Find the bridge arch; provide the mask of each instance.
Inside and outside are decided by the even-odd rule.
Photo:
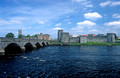
[[[36,44],[35,44],[37,49],[38,49],[42,47],[38,41]]]
[[[46,43],[47,47],[49,45],[47,41]]]
[[[29,42],[27,43],[26,43],[24,47],[25,47],[25,51],[32,51],[34,49],[33,45]]]
[[[7,45],[4,50],[5,50],[5,55],[15,55],[21,53],[22,53],[22,49],[21,48],[18,44],[14,43],[11,43]]]
[[[45,42],[42,42],[42,46],[45,47],[46,46]]]

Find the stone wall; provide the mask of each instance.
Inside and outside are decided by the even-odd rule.
[[[80,41],[79,37],[71,37],[70,39],[70,43],[79,43]]]
[[[101,34],[100,34],[96,36],[92,36],[84,37],[86,36],[82,37],[84,36],[76,37],[70,37],[68,32],[63,32],[63,30],[58,30],[58,41],[61,41],[61,43],[81,43],[94,42],[113,42],[114,44],[115,40],[115,33],[107,33],[107,35]]]
[[[65,32],[63,34],[62,32],[61,43],[62,43],[66,44],[70,42],[70,40],[69,33]]]
[[[88,37],[87,39],[87,42],[107,42],[107,36],[96,36],[92,37]]]
[[[70,43],[73,43],[71,42],[76,43],[74,42],[79,43],[77,42],[81,43],[94,42],[113,42],[114,44],[115,40],[115,34],[113,33],[109,33],[105,36],[106,35],[102,36],[94,36],[84,37],[82,36],[78,37],[74,37],[70,38]]]
[[[107,42],[113,42],[114,44],[115,40],[115,33],[107,33]]]
[[[80,43],[84,43],[88,42],[88,38],[86,37],[80,37]]]

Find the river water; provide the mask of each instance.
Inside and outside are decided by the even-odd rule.
[[[95,77],[99,78],[105,77],[112,78],[116,77],[120,77],[120,46],[49,46],[44,48],[43,48],[29,52],[24,53],[18,56],[12,57],[13,58],[9,57],[0,59],[0,78],[4,78],[8,77],[13,78],[22,78],[26,77],[30,78],[32,77],[36,78],[40,77],[44,78],[55,77],[53,78],[68,77],[82,77],[80,78],[89,77]]]

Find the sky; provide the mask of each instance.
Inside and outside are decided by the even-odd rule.
[[[22,34],[25,35],[29,34],[32,35],[42,33],[46,34],[50,34],[51,38],[55,39],[56,37],[57,39],[57,31],[60,29],[64,30],[65,32],[69,32],[69,34],[81,35],[90,34],[97,34],[116,33],[119,37],[120,35],[120,0],[0,0],[0,37],[5,37],[6,34],[10,32],[14,33],[17,38],[18,34],[18,29],[22,29]]]

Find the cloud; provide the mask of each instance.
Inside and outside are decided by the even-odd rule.
[[[63,28],[55,27],[57,28],[53,28],[53,30],[59,30]]]
[[[102,17],[99,13],[95,12],[94,12],[92,13],[85,13],[84,16],[86,19],[97,20],[95,19],[102,18]]]
[[[7,20],[0,19],[0,25],[4,25],[17,24],[22,24],[22,22],[21,21],[11,20],[7,21]]]
[[[63,23],[59,23],[54,26],[61,26],[62,24]]]
[[[80,26],[87,26],[87,27],[96,25],[96,24],[90,21],[86,20],[82,22],[78,22],[77,25]]]
[[[86,7],[93,7],[93,5],[89,4],[91,5],[86,5]]]
[[[120,1],[113,1],[115,2],[111,1],[108,1],[100,3],[101,8],[102,7],[109,6],[115,6],[120,5]]]
[[[91,28],[96,25],[96,23],[86,20],[82,22],[78,22],[76,27],[72,28],[72,30],[74,30],[78,32],[83,32],[84,29],[88,29]]]
[[[109,26],[113,26],[120,27],[120,21],[112,21],[114,22],[109,22],[104,24],[104,25]]]
[[[98,32],[100,30],[95,29],[93,29],[89,31],[93,32]]]
[[[93,4],[92,6],[91,1],[83,0],[71,0],[74,2],[79,3],[84,6],[87,7],[93,7]]]
[[[87,0],[71,0],[74,2],[82,2]]]
[[[45,22],[43,21],[39,21],[38,24],[45,24]]]
[[[103,7],[111,4],[111,1],[108,1],[100,3],[100,6]]]
[[[71,24],[71,22],[68,22],[68,24]]]
[[[120,5],[120,1],[116,1],[118,2],[112,2],[112,6],[115,6]]]
[[[115,19],[120,18],[120,14],[113,14],[113,18],[117,18]]]

